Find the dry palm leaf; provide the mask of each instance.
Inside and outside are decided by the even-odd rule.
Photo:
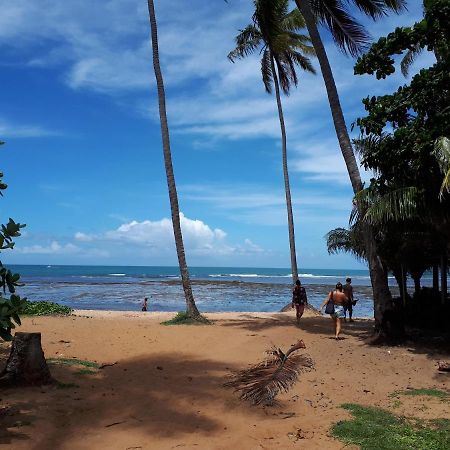
[[[287,392],[296,382],[300,373],[313,367],[313,362],[307,355],[291,355],[297,350],[307,348],[301,339],[285,353],[275,347],[267,352],[270,356],[263,361],[249,368],[238,372],[234,375],[232,380],[224,384],[224,386],[234,388],[235,391],[240,392],[240,398],[249,401],[255,405],[272,405],[276,396],[280,392]]]

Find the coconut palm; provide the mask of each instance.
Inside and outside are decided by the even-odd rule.
[[[282,161],[287,209],[292,276],[295,282],[298,278],[298,273],[295,244],[295,236],[287,158],[286,131],[280,93],[280,86],[285,95],[289,95],[292,84],[297,86],[298,80],[296,66],[308,72],[315,73],[308,56],[315,54],[313,49],[309,44],[309,37],[297,32],[305,26],[303,18],[297,9],[288,12],[289,0],[254,0],[255,10],[253,17],[253,24],[247,26],[235,39],[237,46],[227,57],[232,61],[245,57],[258,50],[262,56],[261,61],[262,78],[266,92],[270,94],[274,85],[278,110],[282,140]]]
[[[325,26],[330,32],[339,48],[353,56],[357,55],[367,46],[369,39],[367,32],[351,15],[348,10],[348,5],[352,4],[374,20],[384,15],[390,10],[396,12],[400,11],[405,5],[405,0],[349,0],[345,2],[341,0],[295,0],[297,6],[303,16],[320,65],[327,92],[334,125],[343,157],[346,164],[353,190],[355,194],[363,188],[359,168],[353,150],[345,121],[332,71],[318,28],[318,24]],[[392,299],[387,282],[386,273],[379,261],[375,242],[371,228],[367,225],[364,235],[374,296],[374,310],[377,327],[380,331],[384,311],[389,308],[392,303]]]
[[[159,62],[159,56],[157,30],[157,26],[153,0],[148,0],[148,6],[152,45],[153,57],[153,63],[157,86],[159,105],[159,109],[164,157],[171,211],[174,235],[178,259],[187,308],[187,316],[192,319],[196,319],[200,318],[200,314],[196,306],[192,291],[186,260],[180,222],[178,199],[173,169],[171,154],[168,126],[165,101],[165,94],[162,74]]]

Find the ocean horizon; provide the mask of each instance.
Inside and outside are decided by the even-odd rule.
[[[118,310],[129,311],[139,310],[144,297],[149,297],[149,311],[176,311],[185,309],[185,303],[178,266],[53,265],[21,265],[16,264],[7,266],[14,272],[20,273],[23,285],[16,292],[32,301],[43,300],[57,302],[78,309]],[[277,312],[291,301],[292,281],[289,268],[228,267],[189,267],[195,301],[202,312],[240,311],[265,312]],[[338,281],[344,283],[347,277],[351,277],[358,303],[353,314],[359,317],[373,317],[373,310],[369,272],[364,269],[299,269],[299,277],[307,291],[309,302],[317,308],[328,293]],[[391,276],[388,281],[396,294],[396,282]],[[431,277],[424,275],[424,285],[431,284]]]

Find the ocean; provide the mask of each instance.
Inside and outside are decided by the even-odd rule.
[[[181,285],[178,267],[148,266],[81,266],[59,265],[9,265],[10,270],[21,274],[21,281],[25,284],[17,289],[19,295],[27,297],[31,301],[44,300],[56,302],[78,309],[118,310],[129,311],[139,311],[144,297],[149,297],[149,311],[179,311],[185,309],[184,295]],[[214,267],[190,267],[190,273],[195,301],[201,312],[241,311],[246,312],[276,312],[291,301],[292,280],[289,269],[270,268]],[[373,310],[369,275],[367,270],[314,269],[302,269],[299,277],[306,289],[309,301],[313,306],[318,307],[326,295],[338,281],[344,283],[346,277],[351,277],[358,303],[354,309],[354,315],[358,317],[373,317]],[[390,277],[389,281],[393,288],[394,295],[398,293],[394,279]],[[432,281],[428,275],[423,278],[424,285],[429,285]]]

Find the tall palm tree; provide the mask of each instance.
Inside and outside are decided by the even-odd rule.
[[[258,50],[262,54],[261,65],[262,79],[267,93],[271,93],[274,85],[282,138],[282,162],[287,210],[292,275],[294,282],[298,279],[298,273],[295,243],[295,236],[287,157],[286,131],[280,93],[280,86],[285,95],[289,95],[292,83],[297,87],[298,81],[295,65],[299,66],[304,70],[315,74],[315,72],[307,55],[315,55],[312,47],[308,45],[310,38],[297,32],[306,26],[303,19],[297,8],[288,13],[289,0],[254,0],[255,10],[253,17],[253,23],[240,32],[236,39],[236,47],[227,57],[233,62],[238,58],[242,58]]]
[[[153,63],[157,86],[159,105],[159,109],[164,157],[171,211],[174,235],[179,265],[186,302],[187,308],[187,314],[189,318],[198,319],[200,314],[196,306],[192,291],[186,260],[180,222],[178,199],[173,169],[170,145],[168,125],[165,101],[165,94],[162,74],[159,62],[159,56],[157,30],[157,26],[153,0],[148,0],[148,6],[152,45],[153,57]]]
[[[363,187],[359,170],[346,125],[331,67],[318,29],[318,23],[328,28],[339,48],[353,56],[357,55],[367,46],[369,38],[365,30],[348,12],[347,5],[351,3],[374,20],[386,14],[389,10],[397,12],[404,8],[406,0],[349,0],[345,2],[341,0],[295,0],[297,6],[303,16],[320,65],[326,88],[336,133],[341,150],[348,172],[354,193],[358,193]],[[377,328],[381,331],[382,322],[384,313],[392,305],[392,299],[387,280],[387,274],[377,255],[377,250],[371,227],[367,225],[364,235],[370,273],[374,297],[374,309]]]

